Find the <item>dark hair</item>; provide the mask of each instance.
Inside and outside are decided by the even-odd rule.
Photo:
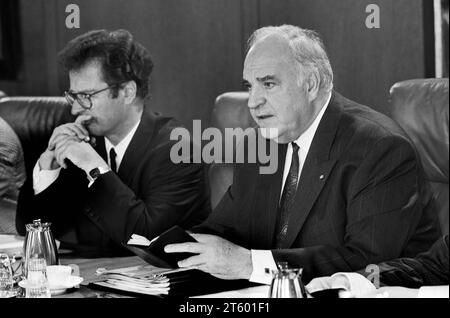
[[[60,62],[67,71],[78,70],[90,62],[97,61],[101,63],[103,80],[109,85],[116,84],[132,80],[136,82],[137,88],[137,96],[143,98],[148,95],[149,87],[149,78],[153,68],[153,62],[147,50],[139,43],[133,41],[133,37],[129,31],[120,29],[115,31],[97,30],[90,31],[75,38],[69,42],[59,54]],[[118,96],[119,87],[113,87],[111,91],[114,98]]]

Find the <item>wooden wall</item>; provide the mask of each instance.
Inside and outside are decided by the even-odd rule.
[[[293,0],[278,1],[274,0],[262,0],[260,6],[260,25],[283,24],[281,23],[295,24],[318,31],[323,37],[335,75],[335,88],[349,98],[372,107],[382,112],[389,113],[387,102],[390,87],[397,81],[425,76],[424,38],[422,20],[422,1],[410,0],[340,0],[336,1],[326,0],[302,0],[300,6],[299,1]],[[367,14],[365,10],[366,6],[373,3],[378,5],[380,9],[380,29],[368,29],[365,24]]]
[[[202,119],[207,126],[215,97],[221,93],[232,90],[241,90],[242,65],[246,39],[253,30],[264,25],[288,23],[314,29],[322,33],[335,73],[337,90],[348,97],[389,114],[387,100],[389,87],[397,81],[425,76],[425,61],[423,23],[423,2],[429,0],[164,0],[20,0],[24,58],[23,67],[19,81],[0,81],[0,89],[11,95],[60,95],[68,87],[67,77],[57,68],[56,55],[68,40],[91,29],[111,29],[126,28],[151,52],[155,63],[151,89],[152,95],[151,105],[154,109],[169,115],[174,115],[190,127],[192,119]],[[65,25],[65,6],[70,3],[79,4],[81,13],[81,29],[67,29]],[[365,7],[371,3],[378,4],[381,10],[381,29],[367,29],[365,25],[366,16]]]

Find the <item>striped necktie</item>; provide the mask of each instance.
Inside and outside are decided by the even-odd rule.
[[[289,217],[290,211],[294,202],[297,189],[298,180],[299,164],[299,157],[298,155],[299,147],[296,143],[292,142],[291,144],[293,149],[290,169],[287,176],[283,190],[282,196],[280,202],[277,218],[276,229],[275,236],[276,234],[275,243],[277,249],[284,248],[288,248],[285,245],[285,240],[287,233],[289,222]]]

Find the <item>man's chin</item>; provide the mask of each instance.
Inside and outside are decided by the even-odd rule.
[[[83,126],[88,130],[89,134],[89,135],[98,136],[102,136],[102,133],[97,125],[93,122],[88,122],[90,123],[87,123]]]
[[[259,128],[260,133],[263,138],[272,140],[278,143],[279,136],[279,132],[278,128],[260,127]]]

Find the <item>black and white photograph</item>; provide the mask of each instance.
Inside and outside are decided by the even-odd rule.
[[[268,316],[304,306],[344,302],[339,298],[352,298],[352,304],[383,298],[409,298],[408,303],[419,304],[417,298],[449,299],[449,0],[0,0],[0,298],[132,298],[150,302],[167,314],[212,317],[254,314]]]

